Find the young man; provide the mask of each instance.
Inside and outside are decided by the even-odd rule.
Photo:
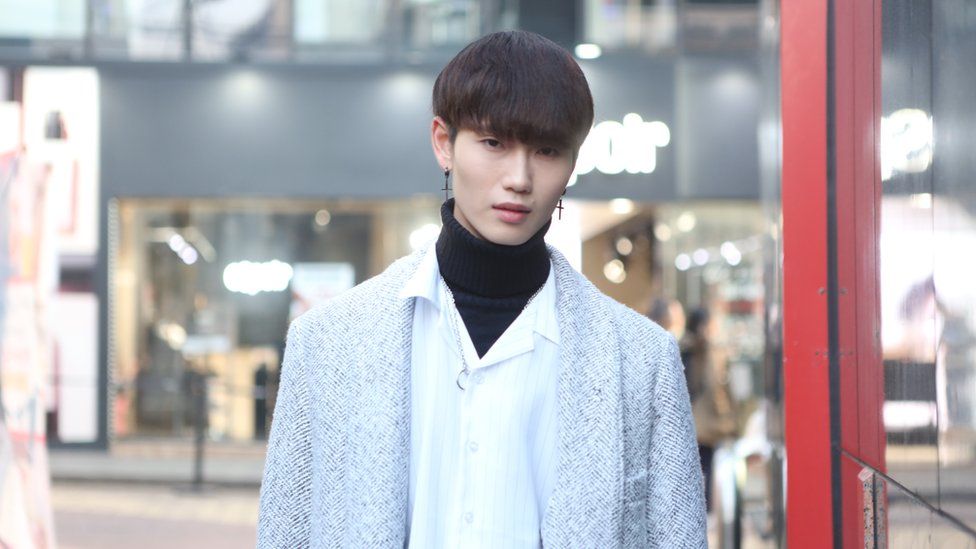
[[[434,86],[431,134],[434,153],[446,177],[452,173],[454,197],[442,206],[443,228],[435,244],[394,263],[385,272],[297,319],[290,329],[262,488],[258,541],[259,547],[589,547],[706,547],[702,477],[679,351],[673,338],[650,321],[600,293],[543,240],[594,116],[587,80],[568,52],[546,39],[524,31],[491,34],[469,45],[444,68]]]

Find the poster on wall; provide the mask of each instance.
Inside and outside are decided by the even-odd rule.
[[[47,219],[45,245],[36,249],[52,267],[43,271],[39,283],[49,294],[47,306],[51,344],[45,390],[50,398],[45,401],[49,440],[64,443],[94,443],[98,435],[97,414],[98,402],[97,350],[98,302],[90,283],[64,283],[64,273],[70,273],[69,281],[92,281],[99,238],[98,229],[99,201],[98,183],[99,89],[97,72],[91,68],[68,67],[30,67],[23,72],[23,152],[25,169],[44,179],[46,188],[42,214]]]
[[[1,103],[0,108],[0,134],[0,142],[5,144],[6,150],[0,150],[0,547],[54,547],[54,541],[46,444],[45,419],[46,382],[50,360],[50,336],[47,326],[47,307],[53,288],[51,283],[55,278],[56,254],[51,252],[54,223],[48,215],[49,169],[29,163],[17,136],[8,134],[19,129],[20,107],[13,103]]]
[[[290,309],[290,319],[296,318],[316,305],[322,303],[344,291],[354,287],[354,267],[348,263],[296,263],[294,269],[291,284],[292,301]]]
[[[25,70],[23,82],[24,111],[23,142],[31,163],[45,166],[51,188],[48,207],[58,232],[57,254],[67,257],[94,260],[98,244],[98,143],[99,127],[98,74],[92,68],[32,67]]]

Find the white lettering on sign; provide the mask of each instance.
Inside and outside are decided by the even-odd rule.
[[[665,123],[658,121],[645,122],[640,115],[631,112],[623,117],[623,123],[612,121],[603,121],[593,127],[582,144],[574,171],[568,185],[575,184],[578,175],[589,173],[595,169],[603,173],[613,175],[625,172],[630,174],[651,173],[656,169],[657,149],[669,145],[671,138],[670,130]]]
[[[223,276],[224,285],[228,290],[253,296],[261,292],[279,292],[287,289],[294,273],[292,266],[287,263],[276,260],[268,262],[260,262],[243,261],[231,263],[224,269]]]

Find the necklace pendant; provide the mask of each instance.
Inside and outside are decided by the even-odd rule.
[[[456,381],[457,386],[463,391],[466,390],[468,383],[469,373],[467,369],[463,368],[459,371]]]

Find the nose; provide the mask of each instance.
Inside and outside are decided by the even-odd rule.
[[[522,194],[531,192],[532,188],[532,182],[530,156],[527,151],[519,151],[515,154],[510,155],[506,168],[506,172],[503,185],[505,189],[517,193]]]

